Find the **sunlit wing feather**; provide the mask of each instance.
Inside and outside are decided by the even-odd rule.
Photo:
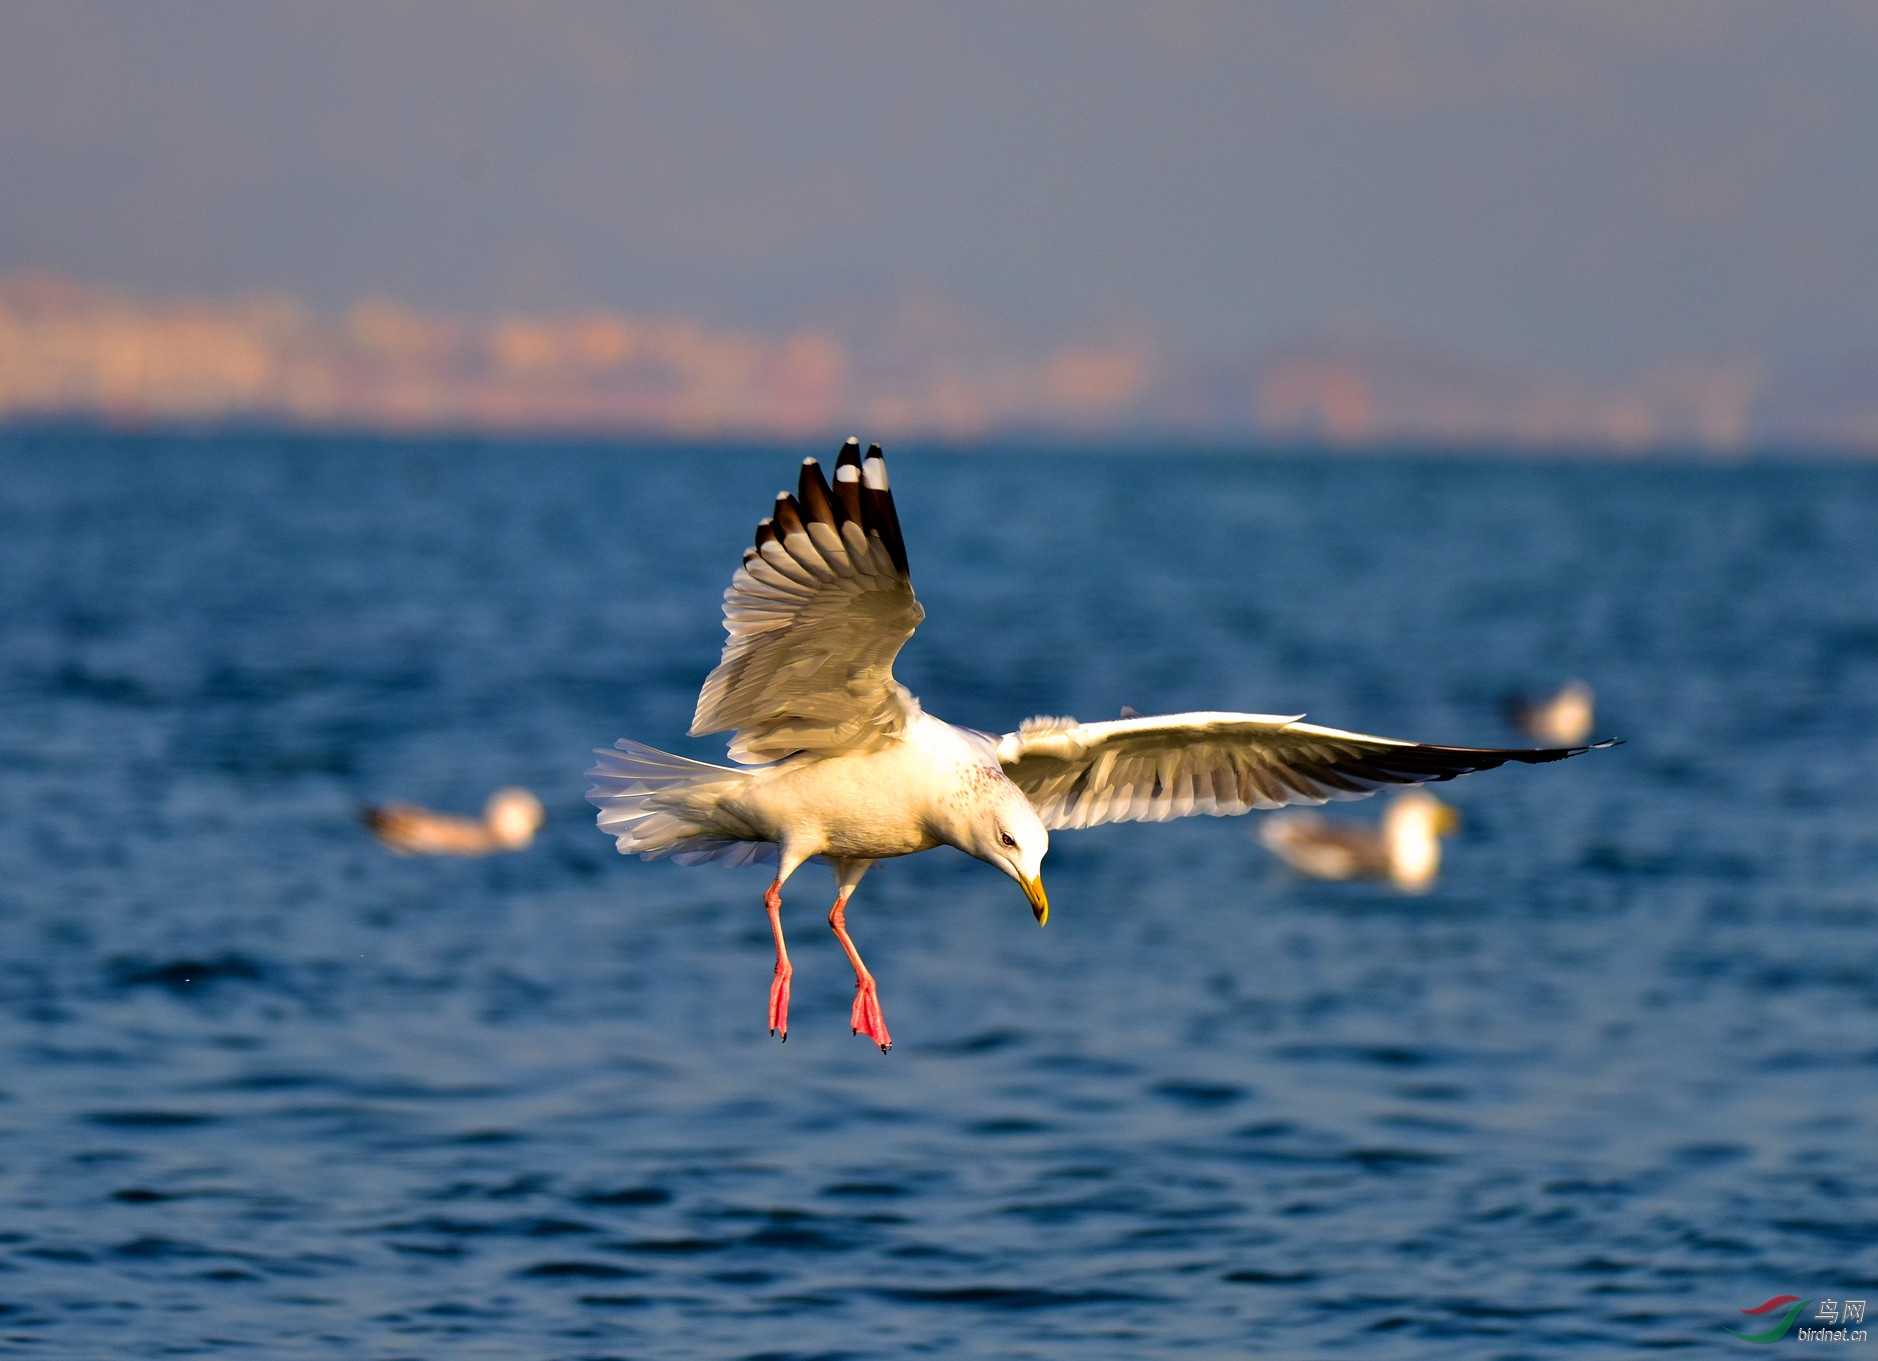
[[[998,756],[1006,775],[1025,791],[1048,829],[1078,828],[1123,821],[1164,821],[1193,815],[1232,816],[1258,809],[1362,798],[1385,786],[1440,781],[1513,762],[1539,764],[1562,759],[1590,748],[1504,749],[1437,746],[1340,731],[1302,722],[1299,716],[1200,712],[1085,724],[1070,719],[1034,718],[998,741]]]
[[[702,689],[690,731],[693,736],[734,729],[730,753],[735,760],[760,763],[801,751],[831,752],[854,749],[899,732],[919,706],[893,678],[892,661],[925,615],[914,595],[883,457],[875,445],[862,460],[857,441],[849,440],[838,458],[832,487],[813,458],[805,461],[797,495],[779,494],[773,518],[762,521],[723,600],[728,639],[720,662]]]

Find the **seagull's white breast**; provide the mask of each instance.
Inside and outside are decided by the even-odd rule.
[[[959,794],[981,770],[987,779],[998,777],[959,729],[920,713],[902,736],[855,752],[792,759],[752,773],[748,783],[726,799],[730,811],[768,839],[812,853],[841,858],[878,859],[914,853],[941,845],[958,813]]]

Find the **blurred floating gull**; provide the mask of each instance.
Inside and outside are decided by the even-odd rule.
[[[776,871],[764,899],[776,948],[768,1026],[786,1039],[791,969],[780,918],[782,886],[798,867],[816,856],[832,865],[838,894],[828,920],[857,977],[850,1029],[890,1048],[876,984],[846,930],[845,908],[874,861],[949,845],[996,867],[1020,884],[1040,925],[1050,912],[1040,872],[1051,830],[1246,811],[1367,796],[1380,787],[1441,780],[1514,762],[1553,762],[1588,748],[1517,750],[1433,746],[1339,731],[1288,716],[1201,712],[1083,724],[1072,718],[1033,718],[999,738],[930,717],[892,674],[893,658],[922,621],[881,450],[849,440],[838,455],[832,486],[814,459],[804,460],[796,494],[780,493],[724,596],[727,643],[699,698],[690,736],[732,731],[729,754],[744,770],[701,763],[622,739],[589,771],[598,824],[624,854],[737,864],[775,859]]]
[[[526,850],[544,820],[544,810],[538,799],[526,788],[504,788],[490,796],[480,820],[440,813],[411,804],[393,804],[362,809],[361,820],[384,845],[398,854],[478,857],[494,853]]]
[[[1326,880],[1386,879],[1405,892],[1421,893],[1432,885],[1440,869],[1440,837],[1452,834],[1460,825],[1457,811],[1418,786],[1389,799],[1379,827],[1332,822],[1312,812],[1286,812],[1262,820],[1257,835],[1262,844],[1299,873]]]
[[[1509,720],[1515,728],[1538,740],[1562,746],[1569,746],[1584,742],[1594,728],[1594,694],[1590,686],[1582,680],[1572,680],[1550,697],[1536,700],[1522,696],[1513,697],[1506,705]]]

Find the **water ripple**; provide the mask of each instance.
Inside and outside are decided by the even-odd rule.
[[[899,1041],[888,1057],[847,1032],[853,976],[823,926],[831,884],[815,865],[791,880],[784,907],[797,974],[789,1045],[763,1033],[771,949],[758,876],[621,861],[593,831],[579,773],[591,748],[628,734],[715,760],[722,749],[680,738],[719,644],[723,575],[790,451],[251,435],[177,436],[0,432],[8,555],[0,607],[0,1005],[9,1051],[0,1098],[0,1351],[51,1356],[1060,1356],[1591,1357],[1715,1349],[1741,1309],[1777,1293],[1855,1299],[1878,1288],[1878,1134],[1867,1093],[1878,1058],[1878,703],[1878,468],[909,453],[894,468],[927,621],[895,665],[935,712],[995,731],[1030,713],[1234,707],[1459,742],[1500,742],[1499,696],[1585,675],[1622,749],[1444,786],[1466,819],[1429,894],[1291,879],[1231,820],[1095,829],[1054,839],[1048,931],[1003,878],[947,852],[874,869],[849,912]],[[361,803],[403,798],[466,811],[511,782],[541,793],[549,821],[529,854],[458,863],[388,857],[356,825]]]

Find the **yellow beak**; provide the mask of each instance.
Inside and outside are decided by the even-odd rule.
[[[1047,924],[1049,913],[1049,903],[1040,877],[1020,881],[1037,921],[1040,926]]]

